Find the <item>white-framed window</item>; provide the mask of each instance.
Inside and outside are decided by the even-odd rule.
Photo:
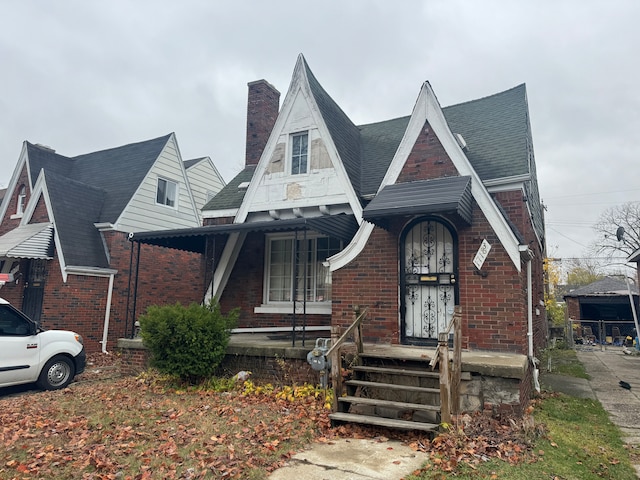
[[[265,275],[265,304],[282,303],[292,303],[295,296],[296,302],[302,302],[315,303],[331,302],[332,282],[329,267],[324,265],[327,258],[339,252],[342,247],[341,240],[325,237],[317,237],[297,240],[297,248],[294,249],[295,236],[273,236],[267,238],[267,249]]]
[[[306,174],[308,170],[308,132],[302,132],[291,135],[291,172],[293,175],[300,174]]]
[[[21,185],[18,192],[16,211],[16,215],[22,215],[24,212],[26,204],[26,187],[25,185]]]
[[[157,186],[156,201],[157,204],[164,205],[174,208],[176,207],[177,203],[178,186],[177,183],[163,178],[158,178]]]

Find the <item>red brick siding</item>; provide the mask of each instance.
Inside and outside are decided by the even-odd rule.
[[[44,327],[74,330],[84,337],[86,350],[90,353],[100,351],[104,325],[109,278],[81,275],[68,275],[66,284],[63,280],[57,252],[55,258],[47,263],[47,268],[41,321]],[[138,293],[136,308],[137,315],[143,314],[148,306],[154,304],[172,304],[178,302],[186,305],[192,302],[202,302],[204,295],[203,269],[201,255],[160,247],[143,245],[141,249],[139,270]],[[107,349],[114,347],[118,338],[129,335],[126,328],[131,244],[125,232],[105,232],[105,238],[111,257],[111,268],[117,270],[114,281],[109,323],[109,331]],[[22,307],[23,283],[21,276],[18,284],[4,285],[0,294],[16,306]],[[23,261],[20,268],[23,275],[26,270],[27,262]],[[134,320],[129,318],[129,330]]]
[[[138,270],[139,274],[137,290],[136,317],[145,313],[148,306],[174,304],[178,302],[184,305],[194,302],[199,303],[203,302],[205,287],[203,278],[204,268],[202,256],[194,253],[149,245],[141,245]],[[111,321],[115,323],[114,328],[109,329],[114,336],[114,340],[129,333],[124,331],[127,312],[127,300],[129,284],[129,270],[132,244],[128,241],[126,232],[105,232],[105,237],[111,257],[111,267],[118,270],[114,285],[111,315]],[[134,254],[133,272],[131,283],[132,294],[130,299],[132,303],[136,266]],[[138,248],[134,243],[134,253]],[[129,329],[133,320],[129,319]]]
[[[20,224],[21,218],[17,218],[11,219],[10,217],[16,213],[17,209],[17,203],[19,190],[22,185],[26,185],[26,204],[29,200],[31,195],[31,186],[28,180],[26,165],[22,170],[16,184],[15,190],[11,191],[7,190],[6,195],[8,197],[3,200],[9,202],[5,215],[0,226],[0,236],[15,228]]]
[[[462,308],[463,347],[471,349],[527,353],[527,297],[526,264],[521,264],[521,273],[516,269],[478,205],[474,203],[472,226],[468,226],[458,223],[455,227],[458,239],[459,270],[458,274],[459,302]],[[403,223],[393,222],[387,232],[376,227],[362,253],[350,264],[333,273],[334,288],[332,320],[334,324],[347,325],[353,320],[353,305],[370,306],[371,310],[365,328],[365,340],[396,343],[400,340],[399,325],[399,241],[403,230],[411,219],[404,219]],[[399,176],[398,183],[459,175],[438,139],[426,123]],[[522,193],[504,192],[497,200],[503,202],[508,215],[528,241],[535,239],[527,211],[523,204]],[[493,246],[483,266],[485,277],[478,275],[472,260],[484,238]],[[534,270],[534,302],[537,303],[541,289],[541,257],[538,251],[538,263]],[[539,325],[535,333],[538,343],[543,344],[544,330],[539,319],[545,316],[537,316]]]
[[[354,306],[369,307],[369,311],[363,333],[366,342],[399,343],[399,307],[398,303],[399,273],[398,243],[396,234],[375,227],[366,247],[360,255],[346,266],[332,273],[333,284],[332,323],[345,328],[354,320]]]
[[[456,169],[439,140],[426,121],[424,126],[416,141],[411,153],[410,153],[399,177],[396,183],[405,183],[419,180],[434,179],[459,175]]]
[[[567,297],[565,300],[567,307],[567,314],[568,318],[577,321],[581,321],[580,307],[578,298],[572,297]]]
[[[498,192],[493,195],[494,199],[501,205],[509,218],[517,227],[520,233],[524,238],[524,242],[532,250],[534,257],[531,262],[532,274],[532,307],[533,329],[533,340],[535,353],[546,347],[548,338],[548,325],[544,303],[544,283],[543,260],[545,255],[541,248],[533,227],[526,199],[521,190],[505,192]],[[526,283],[526,262],[523,266]]]

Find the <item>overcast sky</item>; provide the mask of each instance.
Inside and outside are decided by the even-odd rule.
[[[318,80],[357,125],[410,114],[422,83],[429,79],[442,107],[486,96],[526,82],[540,191],[546,207],[548,256],[565,258],[589,256],[585,249],[596,237],[591,228],[604,209],[630,201],[640,201],[640,182],[635,140],[640,133],[640,65],[638,61],[640,1],[535,1],[527,2],[470,0],[388,1],[257,1],[163,0],[57,1],[11,0],[3,2],[0,20],[0,188],[8,185],[24,140],[49,145],[62,155],[73,156],[175,133],[183,159],[210,156],[227,182],[240,170],[244,161],[247,83],[264,77],[285,95],[298,54],[302,52]]]

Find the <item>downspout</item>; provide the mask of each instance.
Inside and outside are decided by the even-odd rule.
[[[533,323],[532,278],[532,261],[531,255],[527,261],[527,293],[528,315],[528,330],[527,334],[528,338],[528,357],[533,367],[533,375],[534,387],[539,394],[540,391],[538,361],[534,356],[533,335]]]
[[[103,333],[102,344],[102,353],[108,353],[107,350],[108,330],[109,326],[110,312],[112,300],[112,294],[115,274],[111,274],[109,277],[109,282],[105,314]]]

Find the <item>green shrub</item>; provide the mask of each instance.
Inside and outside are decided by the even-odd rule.
[[[150,306],[144,315],[139,317],[142,340],[151,353],[150,364],[161,372],[177,376],[186,381],[196,382],[211,376],[225,356],[231,329],[235,326],[239,313],[238,308],[227,315],[222,315],[218,304],[213,302],[208,305],[191,304],[188,308],[179,304],[162,306]]]

